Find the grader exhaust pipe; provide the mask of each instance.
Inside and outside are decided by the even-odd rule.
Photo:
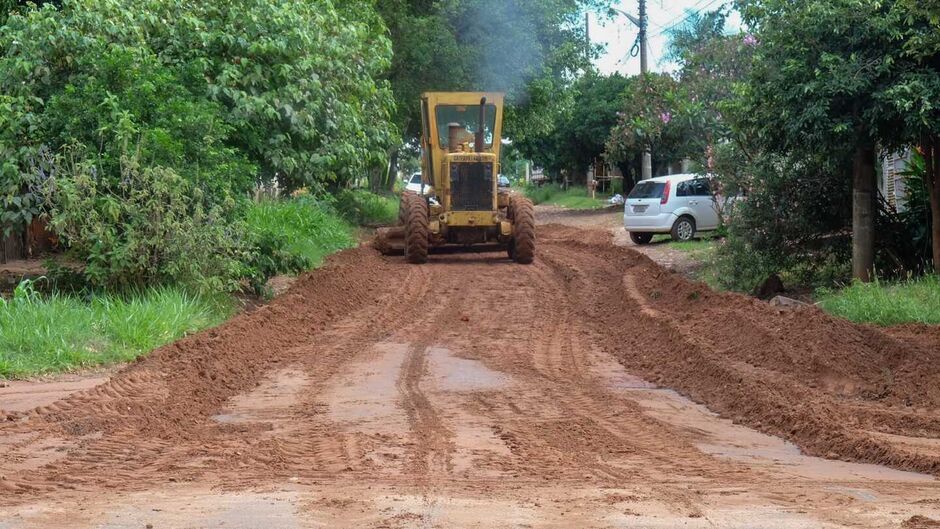
[[[480,153],[484,152],[485,136],[486,103],[487,101],[486,97],[483,97],[480,102],[478,128],[475,139],[475,152]]]

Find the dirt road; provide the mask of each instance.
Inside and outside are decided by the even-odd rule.
[[[787,313],[741,296],[712,293],[627,248],[613,245],[608,230],[541,226],[539,256],[533,266],[518,266],[496,254],[438,255],[427,265],[411,266],[365,247],[340,254],[268,305],[212,330],[160,349],[101,384],[35,410],[7,409],[0,425],[0,529],[54,528],[349,527],[395,528],[548,527],[736,528],[931,527],[940,514],[940,334],[913,327],[892,334],[831,319],[812,308]]]

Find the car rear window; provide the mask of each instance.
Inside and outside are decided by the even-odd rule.
[[[638,199],[661,198],[665,187],[665,183],[645,181],[637,184],[629,194],[628,198],[634,199]]]
[[[422,180],[422,178],[420,174],[415,174],[417,175],[413,175],[413,176],[410,183],[415,184],[420,184]]]

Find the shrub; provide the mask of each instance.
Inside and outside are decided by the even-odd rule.
[[[352,227],[341,218],[332,207],[309,196],[302,196],[285,200],[266,199],[252,204],[247,208],[246,223],[251,249],[250,256],[246,263],[247,267],[246,274],[255,290],[261,292],[267,279],[278,274],[300,272],[320,264],[324,257],[335,251],[353,246],[356,242],[352,235]]]
[[[735,203],[733,212],[727,220],[727,241],[718,247],[716,258],[719,271],[718,277],[723,287],[748,292],[772,273],[790,276],[798,282],[817,282],[817,272],[833,271],[832,263],[848,262],[850,257],[849,233],[846,229],[851,219],[850,182],[836,160],[820,157],[801,157],[765,155],[738,168],[736,173],[721,173],[721,185],[729,196],[743,189],[746,194]]]
[[[60,163],[58,172],[45,182],[49,204],[50,225],[66,243],[73,258],[86,263],[81,273],[90,286],[123,289],[151,284],[178,283],[204,291],[232,291],[238,289],[247,250],[236,224],[236,202],[230,198],[207,204],[201,191],[172,169],[161,167],[141,167],[136,159],[124,159],[121,163],[122,178],[116,184],[100,177],[96,166],[84,161]]]
[[[36,216],[45,197],[33,193],[35,167],[46,152],[58,157],[66,148],[73,164],[95,174],[74,189],[93,183],[97,198],[136,192],[123,184],[125,159],[134,159],[138,174],[154,183],[172,176],[183,182],[184,209],[203,216],[195,221],[199,243],[221,244],[224,263],[193,250],[186,260],[210,259],[194,265],[139,256],[153,254],[154,248],[138,251],[129,234],[116,222],[132,212],[101,211],[108,201],[92,207],[86,199],[84,212],[97,210],[99,226],[93,228],[62,204],[55,204],[53,221],[66,234],[65,243],[79,243],[90,234],[105,235],[105,243],[80,247],[75,252],[95,259],[88,269],[96,284],[121,284],[159,278],[217,279],[231,288],[230,242],[239,238],[230,198],[244,196],[257,180],[277,179],[290,188],[305,184],[316,190],[343,182],[381,162],[394,134],[388,118],[393,101],[387,84],[375,79],[389,64],[391,49],[383,24],[371,3],[346,3],[323,0],[308,2],[253,0],[225,4],[163,0],[65,0],[39,6],[23,5],[0,26],[0,228],[19,231]]]
[[[348,222],[358,225],[394,224],[397,220],[398,214],[398,199],[376,194],[365,190],[343,190],[336,195],[335,206],[338,211]]]

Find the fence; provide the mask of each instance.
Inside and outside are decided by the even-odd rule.
[[[48,229],[46,220],[42,218],[35,218],[25,231],[15,231],[5,236],[0,228],[0,264],[5,264],[12,261],[38,257],[56,251],[58,247],[58,240]]]

